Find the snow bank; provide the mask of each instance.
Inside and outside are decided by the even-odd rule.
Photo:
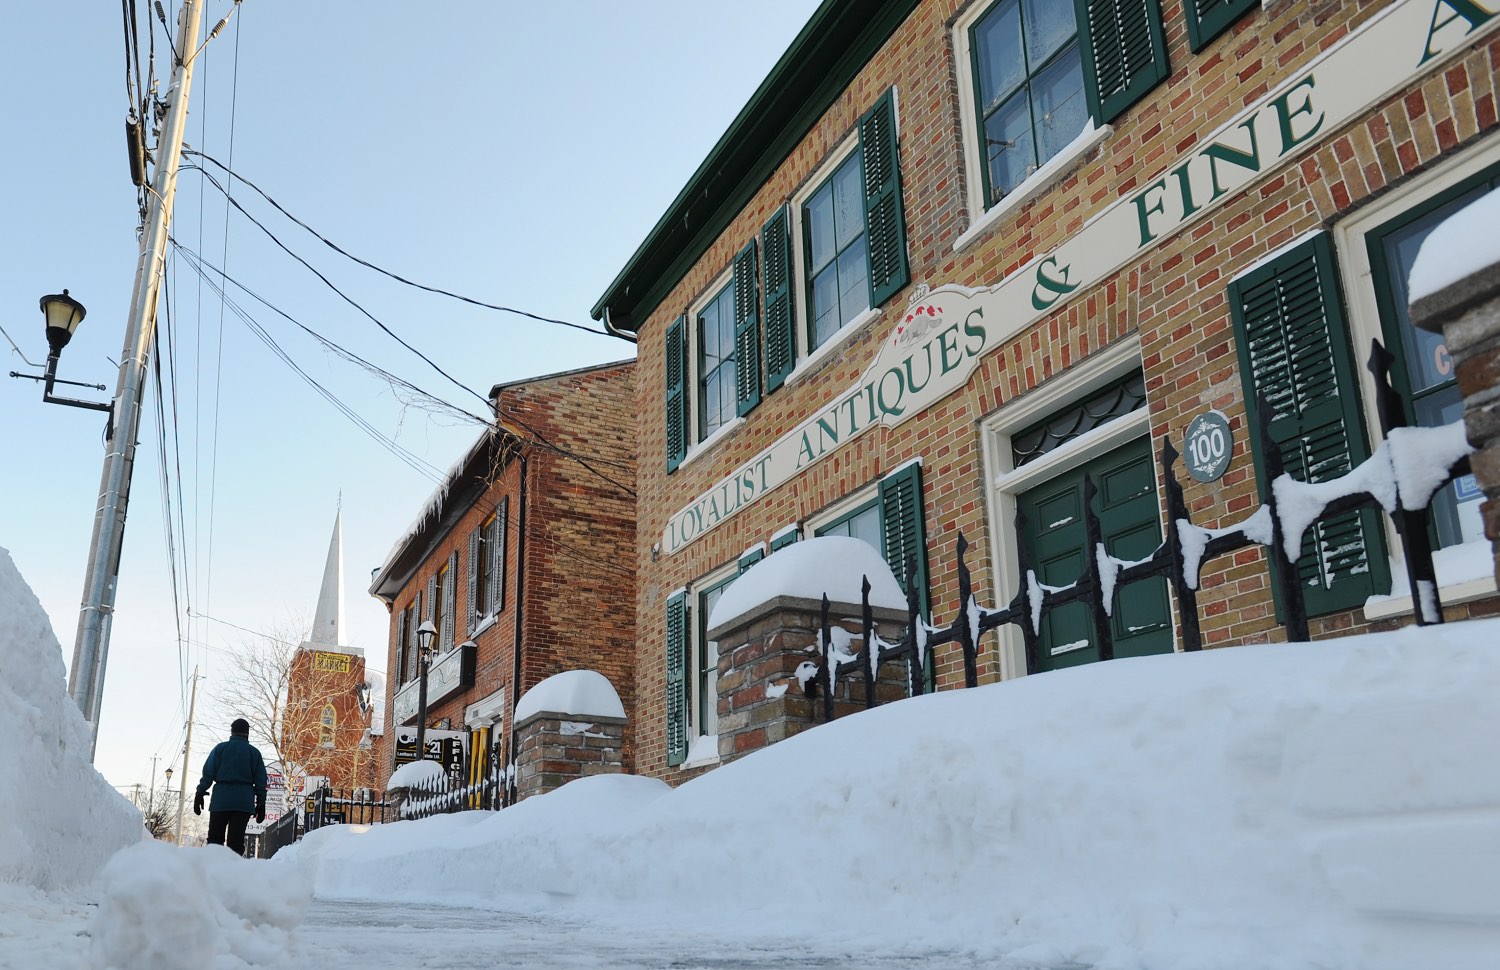
[[[823,536],[803,540],[784,547],[754,565],[725,589],[706,622],[710,629],[742,615],[779,596],[791,596],[817,600],[825,593],[832,602],[861,603],[861,580],[867,575],[871,584],[870,601],[873,606],[906,610],[906,597],[890,567],[873,547],[862,540],[844,536]]]
[[[153,841],[117,853],[104,869],[99,910],[89,927],[94,965],[99,970],[193,970],[226,966],[226,955],[253,966],[293,965],[292,933],[312,899],[311,873],[295,864],[254,862],[217,846],[188,850]]]
[[[403,764],[391,775],[387,783],[387,789],[408,788],[418,788],[426,790],[434,790],[441,787],[447,776],[446,770],[440,762],[428,760],[420,760]]]
[[[1473,622],[1310,644],[1272,645],[1114,661],[899,702],[817,727],[670,791],[660,782],[628,777],[589,777],[500,813],[320,831],[288,852],[316,860],[319,895],[561,909],[566,916],[620,921],[641,928],[689,925],[726,935],[816,938],[829,945],[933,945],[977,952],[1023,965],[1081,964],[1109,970],[1239,970],[1244,967],[1491,970],[1500,945],[1500,682],[1500,621]]]
[[[141,813],[92,768],[90,729],[67,692],[61,649],[45,612],[4,548],[0,548],[0,665],[6,673],[0,680],[0,737],[6,738],[5,784],[0,785],[0,883],[16,883],[47,891],[82,884],[96,876],[113,851],[146,838]]]
[[[604,675],[592,670],[573,670],[555,674],[538,683],[520,698],[514,714],[514,722],[519,724],[535,714],[543,712],[566,714],[582,717],[603,717],[624,718],[626,714],[617,692]]]

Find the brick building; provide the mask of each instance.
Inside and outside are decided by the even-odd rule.
[[[595,319],[638,336],[639,447],[637,770],[676,781],[713,762],[713,736],[737,712],[714,682],[730,670],[704,620],[744,565],[802,535],[864,536],[896,564],[917,556],[919,594],[942,625],[958,612],[954,540],[967,536],[979,601],[1004,606],[1022,585],[1017,548],[1029,548],[1042,584],[1067,586],[1092,559],[1081,519],[1085,474],[1094,481],[1107,552],[1126,562],[1152,553],[1164,536],[1162,444],[1185,451],[1190,425],[1204,427],[1199,481],[1177,466],[1194,524],[1216,528],[1243,521],[1265,498],[1269,478],[1255,433],[1257,393],[1268,401],[1276,445],[1293,477],[1322,482],[1368,457],[1379,437],[1373,379],[1363,365],[1376,336],[1395,354],[1394,381],[1413,424],[1448,423],[1462,406],[1442,339],[1410,327],[1404,276],[1424,233],[1450,210],[1500,181],[1496,102],[1500,15],[1474,0],[1319,0],[831,0],[822,4],[594,308]],[[1411,600],[1391,579],[1401,540],[1380,516],[1354,512],[1313,526],[1297,565],[1315,638],[1410,623]],[[1197,600],[1210,647],[1281,639],[1265,550],[1257,546],[1205,563]],[[1449,618],[1497,611],[1494,577],[1464,570],[1482,533],[1473,481],[1461,478],[1435,499],[1433,520]],[[979,675],[988,681],[1100,659],[1086,608],[1048,614],[1032,657],[1009,629],[985,637]],[[1133,585],[1112,612],[1114,657],[1180,650],[1180,622],[1163,579]],[[963,682],[958,649],[937,653],[938,686]]]
[[[481,435],[430,499],[410,531],[397,542],[369,589],[391,612],[385,730],[377,751],[383,783],[397,762],[413,758],[419,684],[417,630],[425,619],[437,628],[428,681],[428,755],[452,756],[451,769],[475,780],[508,763],[512,717],[519,696],[548,676],[575,669],[594,670],[608,678],[629,712],[633,695],[635,494],[634,361],[627,361],[494,386],[490,394],[496,417],[494,430]],[[631,735],[626,723],[622,758],[629,766]]]

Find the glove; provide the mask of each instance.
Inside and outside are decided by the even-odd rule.
[[[257,823],[264,823],[266,815],[266,806],[264,797],[256,800],[254,817]]]
[[[198,791],[195,795],[193,806],[193,811],[195,815],[201,815],[203,811],[204,793]]]

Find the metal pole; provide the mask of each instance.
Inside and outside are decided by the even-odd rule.
[[[182,773],[182,782],[179,788],[179,797],[177,809],[176,842],[178,846],[182,846],[183,834],[182,826],[184,813],[185,792],[190,777],[188,765],[190,754],[192,732],[195,715],[196,695],[199,668],[195,665],[190,700],[190,706],[183,752]]]
[[[68,690],[91,726],[90,760],[97,744],[100,707],[136,441],[142,412],[141,399],[154,335],[158,293],[163,270],[188,103],[194,57],[188,52],[185,60],[176,64],[167,94],[167,111],[158,148],[158,168],[151,188],[114,402],[112,434],[107,443],[80,616]],[[202,0],[185,0],[178,17],[177,48],[184,52],[196,51],[202,20]]]
[[[417,718],[416,757],[417,761],[425,760],[425,741],[427,710],[427,696],[428,672],[430,663],[428,650],[426,646],[420,646],[419,667],[419,706]]]

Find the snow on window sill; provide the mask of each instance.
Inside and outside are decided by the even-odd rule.
[[[679,468],[686,466],[711,449],[721,440],[744,423],[745,417],[739,416],[723,425],[701,441],[692,446],[679,464]]]
[[[823,363],[854,336],[883,315],[882,309],[877,307],[867,309],[858,314],[799,362],[784,383],[790,385],[800,381],[819,369]]]
[[[1433,552],[1439,584],[1439,593],[1445,607],[1470,602],[1494,594],[1498,590],[1493,571],[1493,548],[1488,540],[1481,539]],[[1392,590],[1408,591],[1398,595],[1377,595],[1367,598],[1364,607],[1365,619],[1372,621],[1413,614],[1413,607],[1404,566],[1399,559],[1392,563]]]
[[[471,638],[476,637],[495,625],[499,616],[495,613],[490,613],[480,619],[478,623],[470,634]]]
[[[718,752],[718,735],[699,735],[693,738],[684,762],[678,767],[683,770],[717,764],[721,761]]]
[[[998,222],[1014,212],[1065,176],[1086,154],[1113,135],[1115,129],[1110,125],[1094,128],[1091,122],[1089,127],[1051,159],[979,217],[955,242],[953,248],[955,252],[961,252],[984,235]]]

